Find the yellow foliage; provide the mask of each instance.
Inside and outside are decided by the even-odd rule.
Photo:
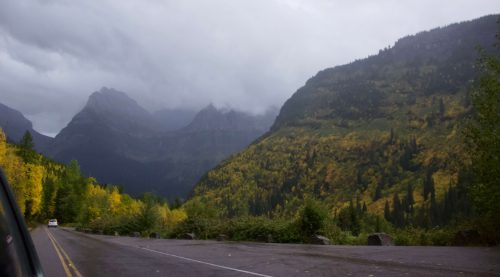
[[[5,156],[7,149],[6,137],[2,129],[0,127],[0,164],[1,164],[5,157]]]
[[[441,199],[444,195],[446,191],[450,186],[452,184],[456,183],[456,178],[457,178],[456,174],[451,175],[451,174],[443,170],[438,170],[440,171],[435,172],[432,176],[435,185],[435,189],[436,197],[437,199]]]
[[[386,200],[390,200],[387,198],[382,198],[368,205],[367,208],[368,212],[375,214],[381,215],[383,214]]]
[[[3,168],[4,172],[13,192],[19,207],[23,215],[25,211],[25,205],[26,187],[28,182],[27,177],[28,176],[26,167],[21,158],[15,155],[15,150],[11,147],[7,146],[4,157],[0,162],[0,166]]]
[[[90,184],[92,185],[87,186],[87,189],[85,197],[85,203],[86,213],[87,217],[90,222],[93,220],[100,219],[103,215],[107,213],[108,209],[107,192],[104,188],[100,187],[101,186]]]
[[[119,192],[117,187],[113,187],[110,192],[108,197],[109,209],[112,214],[116,214],[120,211],[121,205],[121,195]]]
[[[160,229],[168,231],[173,229],[179,223],[183,221],[187,218],[187,215],[185,211],[181,209],[171,210],[169,209],[167,205],[158,205],[154,208],[156,208],[159,215],[159,220],[158,224]]]
[[[40,212],[42,197],[42,190],[43,188],[42,183],[44,175],[44,168],[39,165],[26,164],[26,178],[25,199],[26,203],[30,203],[31,207],[29,216],[34,216]]]

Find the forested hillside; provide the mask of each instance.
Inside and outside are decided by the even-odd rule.
[[[74,160],[66,166],[45,158],[34,151],[32,137],[27,131],[18,145],[7,143],[5,134],[0,128],[0,166],[3,170],[12,189],[22,214],[28,222],[45,222],[50,218],[57,218],[61,224],[73,224],[87,227],[107,233],[118,232],[122,234],[128,234],[132,232],[150,232],[155,231],[164,233],[169,231],[179,222],[185,219],[187,214],[182,210],[171,210],[165,201],[151,194],[145,194],[139,198],[135,199],[121,192],[120,188],[97,184],[95,179],[86,177],[81,174],[78,163]]]
[[[216,168],[208,172],[195,188],[192,201],[199,201],[215,207],[221,217],[258,216],[294,218],[306,199],[313,198],[326,206],[329,214],[337,219],[346,230],[359,229],[353,225],[355,214],[368,213],[382,216],[397,226],[439,226],[459,216],[471,212],[465,189],[470,181],[466,165],[470,163],[465,152],[463,129],[466,118],[471,115],[472,109],[470,93],[477,75],[478,46],[483,47],[486,52],[497,53],[498,49],[493,47],[498,29],[497,14],[475,20],[451,25],[399,39],[392,47],[381,50],[379,54],[345,65],[323,70],[313,77],[286,102],[270,132],[240,153],[223,162]]]

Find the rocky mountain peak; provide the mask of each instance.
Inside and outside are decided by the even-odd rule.
[[[277,112],[271,110],[267,113],[263,115],[254,115],[244,112],[231,109],[226,110],[224,109],[218,109],[212,104],[210,104],[203,109],[195,116],[193,120],[184,130],[187,131],[214,130],[229,130],[250,131],[254,130],[267,131],[269,127],[273,122]]]
[[[84,109],[89,109],[97,112],[101,112],[115,114],[125,114],[137,116],[149,117],[149,112],[140,106],[135,100],[131,99],[128,95],[123,92],[116,90],[112,88],[103,87],[98,91],[94,92],[89,98],[87,103]]]
[[[228,130],[230,129],[235,130],[244,128],[250,126],[246,126],[245,127],[248,115],[233,110],[225,111],[217,109],[213,104],[209,104],[208,106],[203,109],[195,116],[193,120],[185,129],[190,131],[209,130]]]
[[[199,116],[206,115],[211,115],[209,114],[217,115],[221,115],[222,113],[222,111],[217,109],[211,102],[209,105],[199,111],[198,114]]]

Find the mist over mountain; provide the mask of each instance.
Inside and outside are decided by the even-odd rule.
[[[242,149],[269,129],[275,118],[271,111],[262,116],[255,116],[236,111],[221,111],[210,105],[194,115],[185,111],[176,117],[173,111],[163,112],[151,114],[122,92],[105,87],[90,96],[86,105],[56,137],[46,151],[49,156],[59,161],[66,163],[74,159],[79,162],[84,173],[97,178],[98,182],[122,185],[126,192],[133,194],[152,191],[172,198],[176,196],[185,197],[197,180],[208,170],[221,160]],[[172,117],[166,124],[160,119],[168,114]],[[192,116],[192,121],[186,124],[186,119]]]
[[[5,105],[0,103],[0,126],[6,134],[9,141],[16,143],[18,143],[21,139],[27,130],[30,132],[33,138],[35,145],[35,149],[40,152],[45,149],[45,147],[51,143],[52,138],[39,133],[33,129],[32,122],[25,117],[22,113]]]
[[[306,82],[283,106],[270,132],[244,150],[224,161],[205,175],[195,188],[194,197],[214,207],[225,217],[275,214],[294,215],[308,195],[320,200],[333,209],[337,209],[356,199],[366,203],[368,211],[380,214],[384,209],[384,203],[411,189],[416,205],[430,205],[429,191],[435,191],[437,199],[442,199],[447,188],[463,182],[459,162],[465,159],[462,138],[462,122],[471,112],[470,92],[475,80],[478,55],[477,46],[481,46],[487,52],[499,53],[493,46],[499,29],[497,14],[455,24],[405,37],[397,41],[394,46],[383,49],[376,55],[348,64],[322,70]]]
[[[192,121],[183,131],[217,130],[234,130],[249,131],[254,130],[263,132],[267,131],[274,121],[277,113],[277,109],[273,108],[269,110],[263,115],[252,115],[245,113],[232,110],[223,111],[217,109],[211,104],[199,112]]]
[[[197,111],[188,109],[177,108],[175,109],[163,109],[153,112],[152,114],[156,121],[158,126],[164,131],[172,131],[180,129],[188,125],[193,119],[197,113]]]
[[[129,133],[150,132],[155,132],[157,126],[153,118],[149,112],[137,104],[137,102],[130,98],[125,93],[104,87],[99,91],[94,93],[90,96],[84,110],[79,114],[81,115],[85,113],[94,113],[105,124],[112,127]]]

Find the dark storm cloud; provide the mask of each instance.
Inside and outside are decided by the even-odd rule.
[[[58,0],[1,0],[0,5],[0,101],[20,110],[33,120],[36,128],[43,132],[54,133],[64,126],[84,104],[89,94],[103,86],[114,87],[128,93],[142,104],[151,109],[166,107],[187,107],[198,108],[211,102],[218,106],[228,106],[250,111],[259,112],[271,105],[281,105],[294,91],[319,70],[367,56],[392,43],[399,37],[427,29],[498,12],[500,8],[498,1],[479,0],[475,1],[407,1],[385,0],[380,1],[282,0],[256,0],[248,1],[226,0],[176,0],[140,1],[122,0],[68,1]]]

